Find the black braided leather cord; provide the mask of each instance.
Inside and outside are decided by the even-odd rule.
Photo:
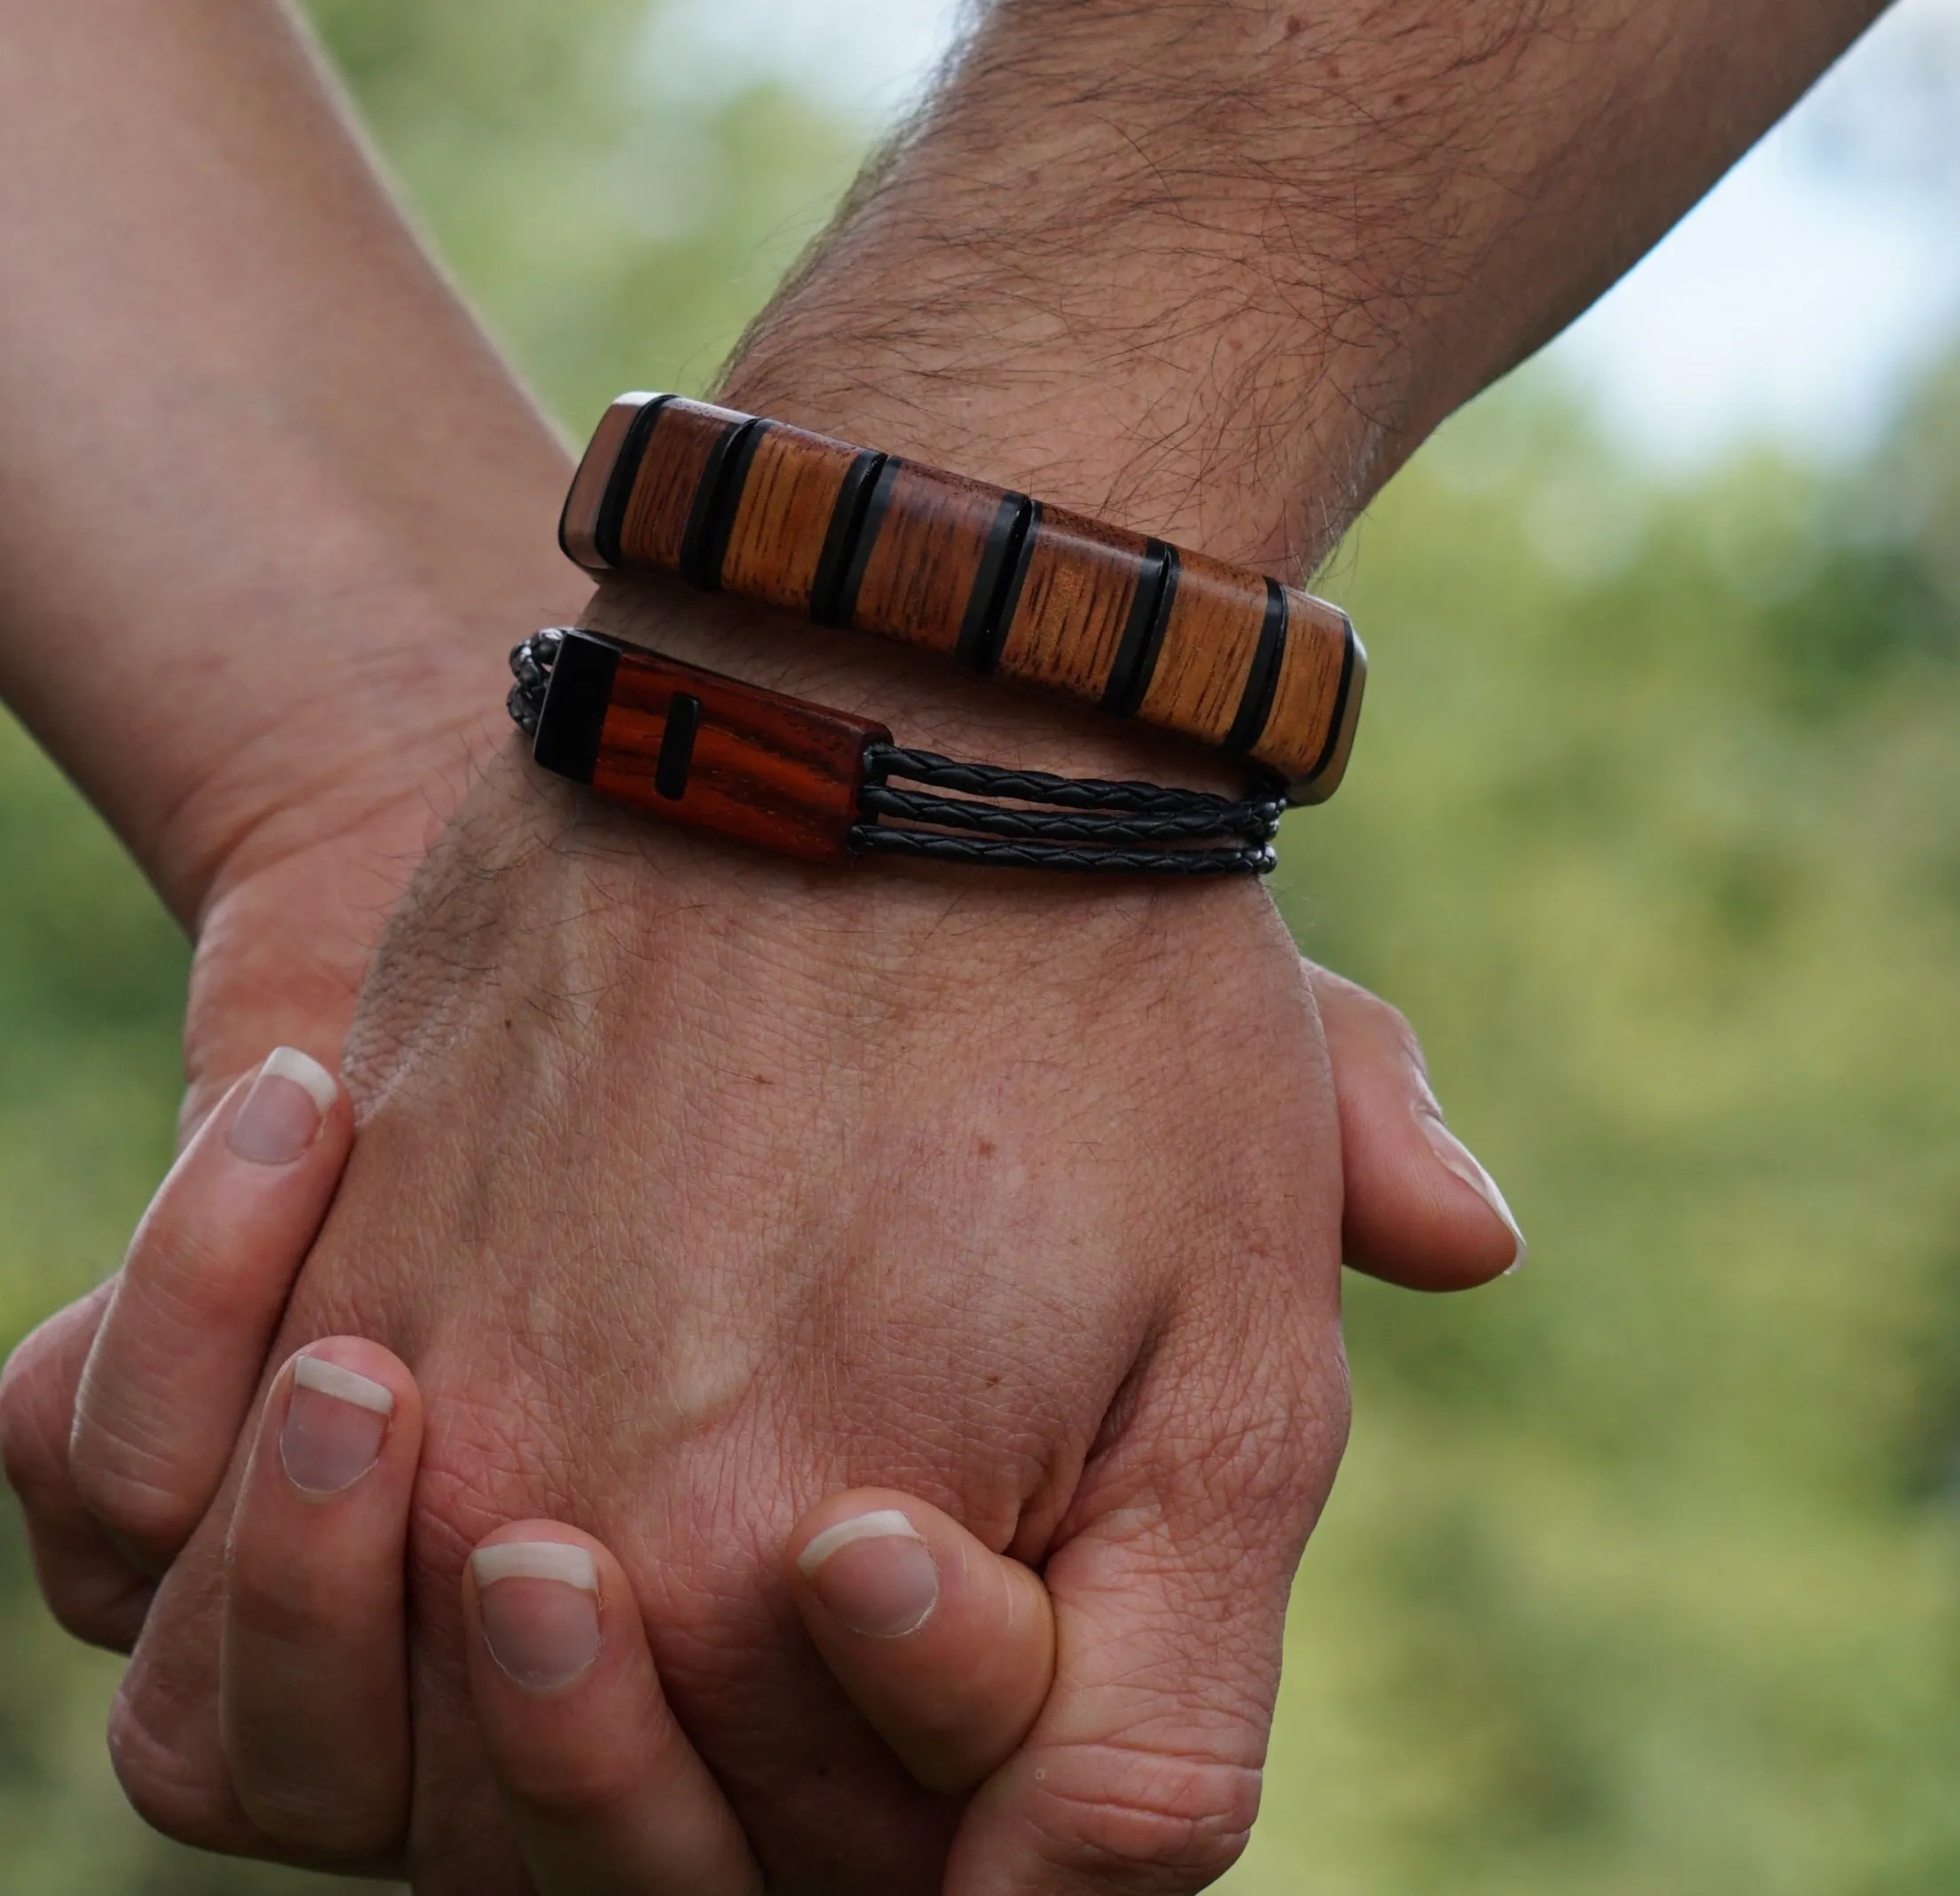
[[[1001,807],[975,800],[949,799],[868,783],[860,795],[859,807],[868,814],[952,829],[971,829],[988,835],[1014,838],[1116,846],[1189,841],[1211,842],[1235,832],[1256,843],[1270,839],[1270,830],[1251,818],[1240,825],[1223,822],[1210,810],[1139,816],[1097,812],[1045,811]]]
[[[951,759],[936,753],[875,743],[865,751],[866,779],[858,806],[873,822],[854,827],[850,837],[853,848],[975,865],[1111,874],[1178,877],[1267,873],[1277,864],[1271,845],[1285,806],[1279,791],[1243,800],[1140,783],[1070,778]],[[894,787],[893,776],[929,785],[927,791]]]
[[[1216,812],[1222,825],[1230,814],[1244,813],[1247,820],[1276,825],[1287,805],[1278,789],[1263,798],[1240,802],[1208,793],[1135,782],[1072,778],[952,759],[933,752],[875,744],[866,751],[867,772],[875,779],[896,776],[968,795],[1048,803],[1059,806],[1137,814],[1183,814],[1202,809]]]
[[[987,867],[1148,877],[1198,877],[1268,874],[1278,863],[1271,844],[1286,806],[1279,788],[1243,800],[1136,782],[1068,778],[950,759],[933,752],[876,743],[866,749],[859,808],[868,819],[849,832],[852,850]],[[507,701],[511,718],[534,736],[563,634],[546,630],[522,642],[509,655],[515,683]],[[894,776],[925,787],[916,791],[893,785]]]
[[[1124,848],[1111,849],[1035,842],[1008,842],[985,838],[860,824],[850,833],[853,849],[980,866],[1139,876],[1193,877],[1268,873],[1277,866],[1277,855],[1271,846],[1215,850]]]

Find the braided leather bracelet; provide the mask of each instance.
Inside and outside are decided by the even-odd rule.
[[[1288,802],[1318,804],[1334,792],[1348,761],[1366,676],[1366,655],[1343,613],[1278,581],[994,486],[730,410],[671,396],[622,396],[602,420],[572,485],[560,530],[565,553],[590,570],[653,570],[758,600],[823,624],[878,633],[1164,728],[1240,756],[1286,783]]]
[[[724,677],[584,630],[548,629],[524,641],[511,653],[510,715],[532,739],[536,762],[613,800],[810,860],[836,862],[873,851],[986,866],[1177,877],[1266,873],[1276,865],[1271,844],[1284,806],[1279,792],[1243,801],[1147,784],[1067,778],[960,761],[896,746],[885,726]]]

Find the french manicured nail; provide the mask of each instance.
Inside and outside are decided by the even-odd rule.
[[[1516,1243],[1516,1254],[1506,1274],[1513,1274],[1523,1269],[1529,1256],[1528,1242],[1496,1182],[1476,1158],[1433,1112],[1418,1109],[1417,1115],[1421,1127],[1439,1161],[1453,1175],[1476,1192],[1507,1227]]]
[[[479,1549],[470,1556],[485,1641],[498,1665],[520,1686],[537,1693],[571,1684],[590,1668],[599,1655],[602,1638],[595,1563],[588,1549],[571,1543],[507,1543]]]
[[[836,1524],[816,1536],[798,1557],[797,1565],[826,1610],[849,1630],[871,1638],[899,1638],[918,1631],[931,1616],[940,1598],[939,1575],[929,1547],[902,1511],[880,1509]]]
[[[339,1091],[335,1080],[317,1062],[295,1049],[279,1048],[268,1057],[254,1081],[228,1132],[227,1142],[233,1153],[250,1162],[270,1165],[290,1164],[310,1149]]]
[[[394,1406],[393,1394],[382,1385],[329,1361],[303,1356],[295,1364],[287,1414],[280,1436],[281,1459],[289,1478],[297,1487],[315,1494],[335,1494],[354,1484],[374,1466],[386,1436]]]

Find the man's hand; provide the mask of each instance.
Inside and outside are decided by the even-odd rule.
[[[430,1418],[412,1551],[420,1633],[416,1862],[429,1888],[522,1888],[473,1756],[455,1602],[463,1554],[499,1522],[543,1514],[599,1534],[634,1574],[675,1709],[723,1778],[769,1872],[785,1888],[935,1888],[952,1813],[909,1790],[791,1639],[775,1562],[796,1516],[830,1490],[879,1483],[921,1493],[1000,1549],[1045,1565],[1061,1638],[1059,1688],[1022,1758],[980,1799],[960,1845],[951,1887],[1197,1886],[1235,1855],[1253,1815],[1287,1586],[1338,1458],[1347,1415],[1338,1334],[1339,1150],[1325,1051],[1295,950],[1259,892],[976,886],[972,878],[813,875],[622,820],[530,778],[515,760],[475,792],[385,943],[354,1044],[366,1119],[345,1191],[298,1291],[284,1339],[372,1334],[414,1366]],[[174,1830],[224,1844],[238,1814],[174,1801],[216,1737],[192,1615],[212,1600],[219,1546],[207,1535],[165,1581],[116,1723],[117,1761],[143,1807]]]

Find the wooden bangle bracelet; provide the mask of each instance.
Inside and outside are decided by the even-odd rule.
[[[653,570],[758,600],[826,625],[873,633],[1177,733],[1243,758],[1284,782],[1292,804],[1323,802],[1340,783],[1352,743],[1366,678],[1366,652],[1340,610],[1267,577],[968,478],[711,405],[664,395],[623,396],[603,418],[571,485],[560,531],[563,551],[588,570]]]

